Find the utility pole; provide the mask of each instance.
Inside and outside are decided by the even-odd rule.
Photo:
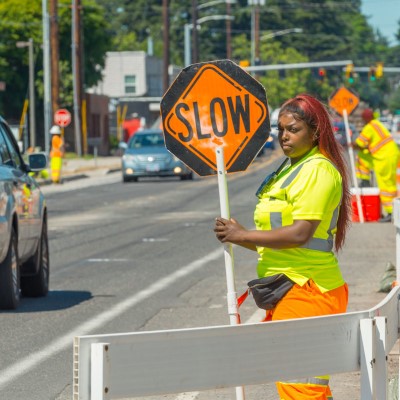
[[[226,19],[226,58],[231,60],[232,56],[231,45],[231,19],[229,18],[230,19]],[[231,5],[230,1],[226,1],[226,15],[229,17],[231,14]]]
[[[265,0],[248,0],[248,5],[252,7],[251,18],[251,65],[254,66],[260,62],[260,55],[259,44],[260,40],[259,35],[260,5],[265,6]]]
[[[255,24],[254,28],[255,32],[254,35],[256,36],[254,37],[255,43],[255,61],[254,59],[255,64],[258,64],[260,60],[259,39],[259,24],[260,16],[259,3],[258,0],[255,6]]]
[[[193,44],[192,49],[192,62],[194,63],[198,63],[199,59],[198,42],[197,21],[197,16],[198,12],[197,5],[197,0],[192,0],[192,23],[193,27],[192,32],[192,40]]]
[[[75,150],[78,156],[82,156],[81,136],[81,120],[80,115],[82,94],[81,93],[82,84],[81,73],[81,57],[80,25],[80,20],[81,0],[72,0],[72,71],[73,75],[74,109],[74,119],[75,141]]]
[[[50,83],[51,79],[50,58],[49,30],[49,16],[47,10],[47,0],[42,0],[42,14],[43,36],[43,68],[44,90],[44,141],[45,149],[46,153],[49,153],[50,147],[50,133],[49,133],[51,121],[51,87]]]
[[[169,86],[169,29],[169,19],[168,0],[163,0],[163,57],[163,93],[165,93]]]
[[[51,57],[51,99],[53,113],[54,112],[59,109],[59,38],[58,15],[58,0],[50,0],[50,35]]]
[[[34,74],[34,53],[33,40],[31,37],[29,40],[29,98],[30,102],[29,106],[30,114],[30,134],[31,146],[34,148],[36,144],[36,130],[35,107],[35,97]]]

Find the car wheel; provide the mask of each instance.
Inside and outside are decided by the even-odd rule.
[[[21,276],[21,291],[23,296],[34,297],[41,297],[47,295],[49,288],[49,275],[50,271],[49,264],[49,252],[48,241],[47,224],[45,220],[43,223],[41,235],[37,250],[33,256],[28,262],[36,264],[31,266],[31,269],[37,271],[34,275],[26,276]]]
[[[0,309],[15,309],[18,307],[20,300],[20,287],[17,242],[17,237],[14,229],[12,229],[10,242],[7,254],[4,260],[0,265]]]
[[[130,181],[130,179],[128,177],[124,176],[123,177],[123,183],[126,183]]]

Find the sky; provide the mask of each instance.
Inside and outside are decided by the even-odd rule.
[[[395,37],[396,32],[398,31],[400,16],[400,0],[362,0],[361,12],[366,16],[371,16],[368,19],[369,24],[375,29],[379,29],[382,35],[388,39],[391,46],[397,44]]]

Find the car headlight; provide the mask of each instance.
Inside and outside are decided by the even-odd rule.
[[[122,157],[123,160],[126,161],[133,161],[135,160],[135,156],[134,155],[124,154]]]

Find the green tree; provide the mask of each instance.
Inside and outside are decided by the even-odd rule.
[[[4,116],[11,118],[13,123],[19,121],[24,101],[27,96],[29,81],[28,67],[29,63],[28,52],[27,48],[17,48],[15,44],[19,41],[26,41],[30,38],[33,39],[35,51],[36,69],[41,68],[41,61],[39,55],[40,51],[39,44],[42,40],[41,33],[41,10],[38,2],[33,2],[13,0],[5,0],[0,3],[0,35],[1,39],[0,52],[0,72],[1,80],[5,82],[6,86],[6,90],[0,93],[0,113]]]
[[[266,90],[270,107],[275,108],[279,107],[284,100],[306,90],[306,84],[310,76],[310,71],[306,69],[289,69],[287,70],[274,70],[255,73],[256,77],[265,88]],[[283,48],[280,43],[275,42],[269,43],[263,42],[260,47],[260,54],[263,64],[283,64],[307,62],[307,58],[299,53],[293,47]],[[234,49],[233,54],[235,58],[242,59],[248,58],[248,43],[244,34],[234,38]]]
[[[43,41],[42,32],[42,10],[40,1],[3,0],[0,4],[0,36],[2,40],[0,47],[0,76],[6,83],[6,92],[0,92],[0,113],[13,121],[19,121],[24,100],[27,96],[28,88],[28,70],[29,62],[27,49],[16,49],[16,41],[26,41],[30,38],[34,40],[35,56],[35,86],[38,97],[37,102],[38,111],[42,110],[43,88],[43,56],[41,45]],[[83,0],[82,5],[82,16],[84,55],[84,79],[86,87],[94,86],[101,78],[101,70],[104,66],[105,58],[105,53],[111,46],[109,27],[104,10],[93,0]],[[63,106],[71,106],[72,96],[71,39],[71,9],[69,0],[59,0],[58,4],[60,57],[60,99]]]

